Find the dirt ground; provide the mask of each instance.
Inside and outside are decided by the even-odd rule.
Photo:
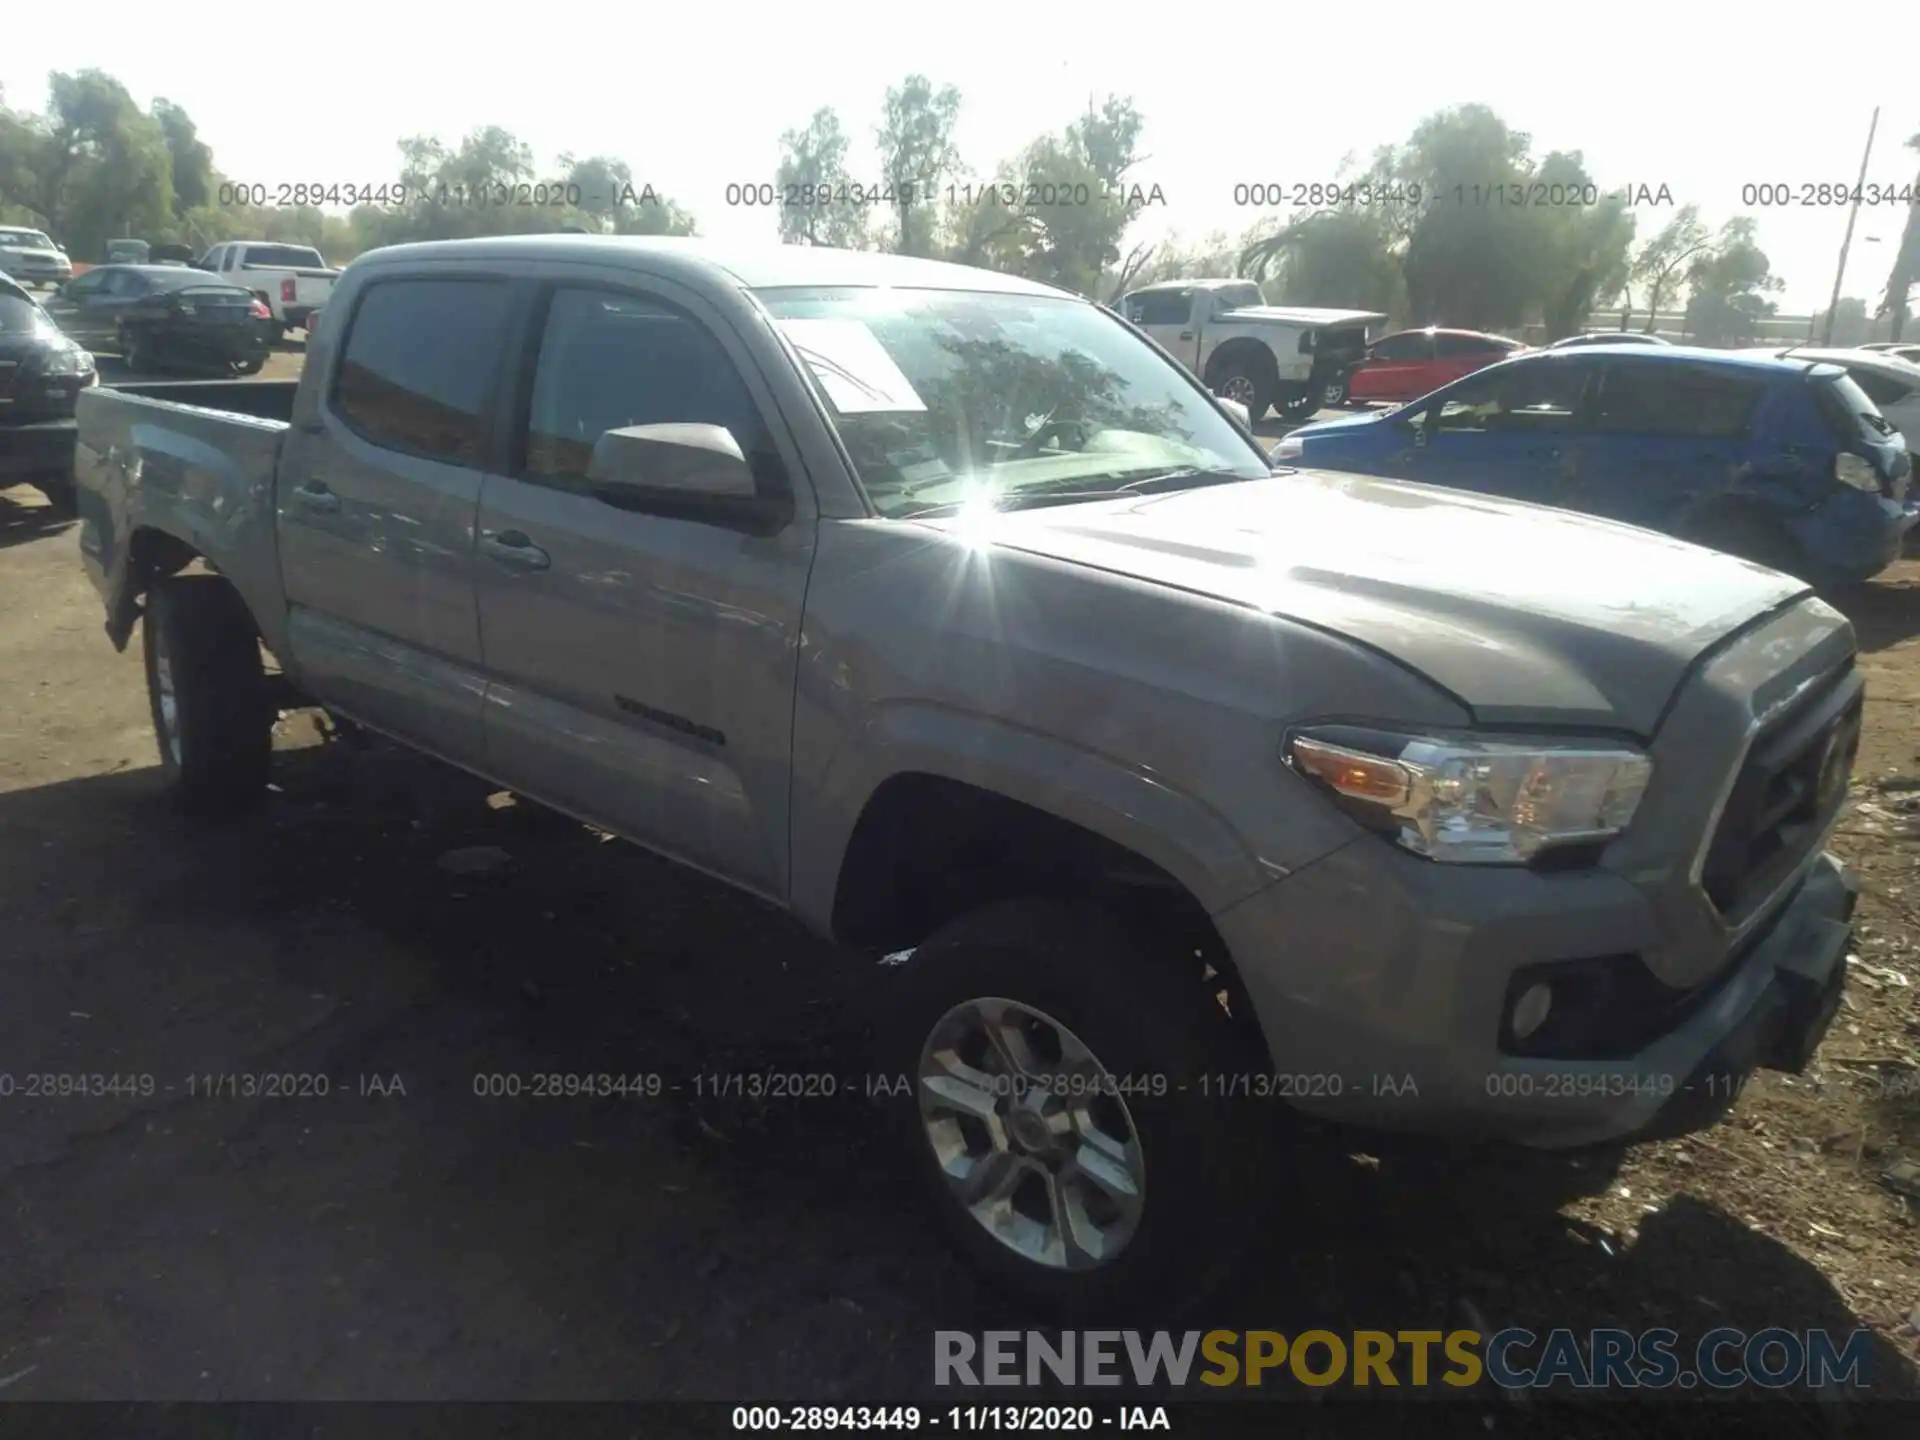
[[[6,1399],[931,1399],[932,1331],[1008,1324],[1007,1310],[950,1260],[901,1191],[875,1103],[858,1096],[786,1101],[484,1099],[476,1076],[864,1068],[875,973],[751,900],[575,826],[491,802],[484,786],[399,751],[322,744],[307,712],[282,722],[276,792],[262,815],[223,829],[188,826],[162,798],[137,651],[115,655],[65,525],[24,488],[0,493],[0,1068],[16,1082],[0,1107],[0,1390]],[[1707,1133],[1631,1153],[1622,1167],[1300,1132],[1263,1249],[1199,1328],[1626,1328],[1873,1328],[1875,1392],[1920,1399],[1920,1213],[1882,1175],[1920,1155],[1920,562],[1907,562],[1850,602],[1871,682],[1867,738],[1839,847],[1862,875],[1860,943],[1846,1007],[1808,1075],[1756,1079],[1729,1120]],[[151,1078],[152,1093],[24,1099],[20,1078],[44,1072]],[[237,1073],[328,1077],[326,1096],[208,1098],[202,1076]],[[1697,1404],[1620,1421],[1620,1434],[1701,1433]],[[462,874],[442,857],[472,845],[505,851],[496,869]],[[1794,1435],[1822,1409],[1803,1397],[1765,1412]]]

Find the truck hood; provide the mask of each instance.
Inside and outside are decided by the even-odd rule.
[[[1297,327],[1313,328],[1383,321],[1389,317],[1381,313],[1306,307],[1250,306],[1232,310],[1215,317],[1216,322],[1279,323]]]
[[[67,257],[57,250],[33,247],[0,246],[0,252],[11,258],[28,259],[56,264],[67,262]]]
[[[976,543],[1050,557],[1259,610],[1351,639],[1421,673],[1471,710],[1479,723],[1583,725],[1650,736],[1676,687],[1703,652],[1733,631],[1805,593],[1809,587],[1777,572],[1640,529],[1531,505],[1397,481],[1328,472],[1298,472],[1168,494],[924,521]]]

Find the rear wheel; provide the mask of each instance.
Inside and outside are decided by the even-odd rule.
[[[915,951],[901,973],[888,1073],[911,1075],[915,1099],[891,1102],[914,1169],[950,1242],[986,1279],[1040,1310],[1068,1316],[1165,1314],[1164,1306],[1205,1298],[1230,1270],[1267,1198],[1271,1119],[1257,1105],[1204,1094],[1202,1075],[1255,1069],[1246,1039],[1221,1008],[1190,955],[1162,953],[1133,926],[1090,906],[1038,899],[991,904],[948,925]]]
[[[265,357],[254,357],[234,362],[234,368],[239,375],[253,375],[258,373],[263,369],[265,362]]]
[[[268,780],[274,712],[265,683],[257,632],[241,598],[228,582],[215,576],[177,576],[157,583],[148,596],[143,619],[143,649],[152,717],[162,764],[182,806],[198,812],[233,812],[261,799]]]
[[[1216,364],[1207,381],[1208,386],[1215,394],[1245,406],[1249,413],[1249,425],[1256,425],[1264,419],[1276,399],[1277,383],[1271,372],[1271,362],[1263,366],[1256,359],[1235,357]]]
[[[1279,402],[1278,410],[1281,420],[1290,423],[1298,423],[1310,418],[1323,404],[1325,386],[1309,386],[1297,393],[1283,397]]]

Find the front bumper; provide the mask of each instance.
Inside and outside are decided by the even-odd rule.
[[[1839,1002],[1856,888],[1847,869],[1832,855],[1820,853],[1784,905],[1723,975],[1709,983],[1678,1025],[1630,1056],[1605,1060],[1522,1059],[1503,1052],[1497,1042],[1508,977],[1528,959],[1629,946],[1655,928],[1651,911],[1629,882],[1605,875],[1545,877],[1514,871],[1455,877],[1368,837],[1216,918],[1235,957],[1284,949],[1283,937],[1312,934],[1362,899],[1376,910],[1359,943],[1392,948],[1361,968],[1369,984],[1385,979],[1401,998],[1383,1003],[1377,993],[1344,1006],[1336,993],[1310,996],[1285,973],[1240,961],[1240,971],[1268,1037],[1276,1073],[1263,1090],[1323,1118],[1370,1127],[1502,1139],[1548,1149],[1670,1137],[1710,1125],[1726,1112],[1755,1068],[1799,1070],[1824,1034]],[[1423,913],[1420,904],[1441,897],[1403,883],[1382,885],[1381,862],[1390,868],[1424,865],[1436,881],[1467,880],[1466,893]],[[1556,881],[1579,881],[1555,896]]]

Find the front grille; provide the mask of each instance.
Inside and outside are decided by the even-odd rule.
[[[1759,911],[1819,842],[1843,802],[1860,741],[1864,685],[1850,661],[1758,734],[1726,803],[1702,867],[1700,884],[1726,923],[1737,927]]]

